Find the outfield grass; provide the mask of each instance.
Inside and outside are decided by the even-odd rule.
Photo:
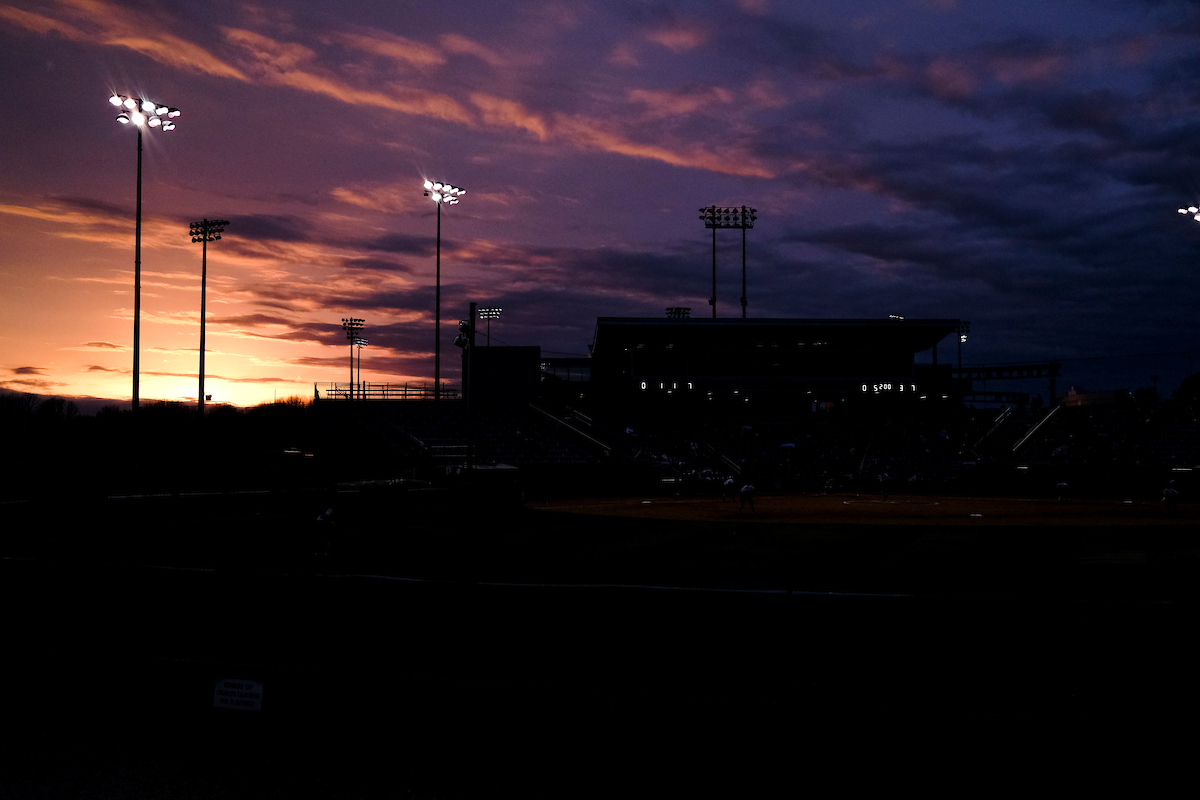
[[[301,493],[234,496],[112,499],[50,519],[42,505],[10,506],[2,554],[110,564],[142,564],[284,574],[359,573],[462,582],[522,582],[552,584],[612,584],[809,591],[1103,600],[1190,601],[1200,598],[1200,507],[1186,503],[1170,514],[1160,504],[1102,500],[1061,502],[1012,498],[839,495],[760,495],[753,514],[729,500],[684,497],[590,498],[484,508],[445,492],[387,494]],[[332,522],[316,522],[326,508],[334,508]]]
[[[0,794],[65,797],[84,786],[103,787],[91,796],[151,796],[321,795],[354,797],[609,796],[644,793],[649,780],[661,796],[702,795],[719,764],[735,772],[723,796],[764,796],[753,759],[768,752],[779,779],[792,780],[799,753],[807,776],[842,761],[839,777],[883,753],[905,750],[915,759],[994,751],[1041,736],[1058,753],[1061,742],[1175,728],[1200,710],[1190,657],[1199,559],[1193,506],[1168,516],[1152,505],[854,496],[761,496],[752,517],[715,498],[590,499],[483,509],[447,494],[389,495],[295,493],[214,498],[169,497],[115,500],[50,516],[45,507],[10,506],[0,567],[0,597],[8,609],[6,682],[22,689],[6,709],[15,723],[1,739]],[[244,677],[265,686],[260,716],[220,716],[212,707],[213,680]],[[316,514],[332,505],[334,523],[315,523]]]

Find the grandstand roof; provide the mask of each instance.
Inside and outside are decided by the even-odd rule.
[[[861,351],[867,350],[915,353],[930,349],[945,337],[955,332],[960,324],[959,319],[827,319],[653,318],[599,317],[597,321],[592,350],[593,358],[614,351],[619,352],[632,344],[652,345],[681,342],[681,338],[700,348],[738,349],[770,344],[785,346],[801,346],[820,343],[833,349]]]

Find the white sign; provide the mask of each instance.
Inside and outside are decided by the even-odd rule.
[[[262,683],[246,680],[220,679],[216,681],[214,696],[214,708],[254,711],[261,711],[263,690]]]

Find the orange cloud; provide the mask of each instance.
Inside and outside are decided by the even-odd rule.
[[[579,116],[560,116],[555,119],[554,133],[579,147],[595,149],[635,157],[652,159],[679,166],[704,169],[725,174],[741,175],[771,178],[774,174],[754,158],[731,150],[721,156],[698,147],[685,148],[678,152],[665,147],[634,142],[617,133],[604,129],[595,121]]]
[[[349,105],[366,106],[473,126],[482,122],[490,126],[516,128],[536,135],[539,141],[561,141],[583,149],[594,149],[730,174],[768,176],[772,174],[757,159],[734,150],[721,155],[697,146],[638,143],[616,130],[614,125],[582,116],[557,115],[551,119],[525,108],[521,103],[478,91],[468,95],[475,112],[448,95],[394,83],[381,88],[360,89],[320,66],[319,54],[302,44],[280,41],[250,30],[220,27],[226,41],[245,57],[235,65],[222,60],[205,49],[165,30],[159,18],[115,8],[101,0],[59,0],[60,14],[37,14],[5,6],[0,8],[0,18],[42,34],[54,32],[72,39],[132,49],[168,66],[249,82],[288,87],[333,98]],[[446,60],[437,48],[397,36],[375,32],[371,34],[334,34],[333,38],[358,49],[418,66],[438,66]],[[678,94],[636,91],[629,97],[661,116],[691,113],[710,104],[731,102],[729,91],[715,87],[706,91]],[[709,34],[695,25],[684,23],[649,32],[646,38],[679,53],[706,43]],[[502,55],[466,37],[448,33],[439,40],[444,51],[473,55],[496,67],[505,64]],[[0,207],[0,213],[20,214],[68,223],[61,210]],[[113,240],[121,237],[92,225],[78,225],[70,237]],[[360,206],[373,200],[341,190],[337,198]]]
[[[366,187],[362,186],[348,187],[337,187],[329,193],[336,200],[371,210],[398,213],[413,211],[422,206],[428,205],[429,201],[414,190],[404,190],[390,184],[382,186]]]
[[[754,81],[747,87],[746,94],[755,104],[761,107],[774,109],[783,108],[789,104],[789,98],[775,86],[773,82],[765,78],[761,78]]]
[[[0,16],[30,30],[44,34],[55,32],[77,41],[93,41],[105,46],[124,47],[143,54],[160,63],[177,68],[245,81],[246,77],[237,69],[225,63],[208,51],[165,30],[155,17],[126,9],[117,9],[97,0],[60,0],[63,12],[72,18],[70,22],[5,6],[0,8]],[[92,27],[94,31],[84,30],[80,25]]]
[[[926,71],[926,78],[929,86],[933,93],[945,99],[956,100],[964,99],[974,93],[976,86],[975,78],[966,68],[947,59],[938,58],[929,65]]]
[[[428,45],[383,32],[374,31],[369,35],[343,33],[335,36],[337,40],[364,51],[420,67],[438,66],[446,62],[444,55],[435,48]]]
[[[674,26],[662,28],[645,33],[646,38],[676,53],[686,52],[704,44],[708,39],[708,33],[697,26],[686,24],[679,24]]]
[[[392,93],[356,89],[340,80],[294,69],[306,48],[284,44],[255,33],[238,29],[222,28],[223,32],[228,40],[244,48],[255,61],[262,79],[276,85],[283,85],[331,97],[351,105],[364,105],[471,125],[475,120],[461,105],[446,95],[393,84]]]
[[[442,46],[448,51],[459,54],[473,55],[493,67],[505,66],[506,60],[493,50],[479,43],[458,34],[446,34],[441,37]]]
[[[242,46],[251,53],[257,62],[280,71],[292,70],[314,58],[315,54],[312,50],[299,44],[283,43],[250,31],[224,27],[220,29],[228,41]]]
[[[470,100],[481,110],[485,124],[500,126],[508,125],[524,129],[537,135],[540,140],[545,141],[547,137],[546,123],[542,118],[526,109],[517,102],[480,93],[471,93]]]
[[[1060,56],[1047,54],[1033,57],[999,57],[992,60],[990,66],[997,80],[1005,84],[1028,83],[1048,83],[1058,79],[1063,75],[1067,67],[1066,59]]]
[[[239,70],[221,61],[199,46],[165,33],[159,33],[156,39],[142,36],[114,37],[105,41],[107,45],[127,47],[166,65],[188,70],[203,72],[220,77],[230,78],[245,82],[249,79]]]
[[[681,93],[636,89],[629,91],[629,100],[647,106],[649,118],[657,118],[690,114],[715,103],[729,104],[733,98],[732,93],[722,87],[712,87]]]
[[[620,66],[635,67],[640,66],[640,62],[632,46],[626,43],[622,43],[615,46],[608,58],[609,63]]]
[[[44,34],[55,32],[77,41],[83,41],[89,38],[84,32],[67,23],[37,14],[7,6],[0,6],[0,18],[8,19],[20,26],[37,33]]]
[[[36,208],[4,204],[0,204],[0,213],[29,217],[47,221],[74,224],[92,223],[97,224],[109,221],[108,217],[72,211],[60,210],[53,208]]]

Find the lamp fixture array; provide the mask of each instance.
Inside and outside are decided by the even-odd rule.
[[[746,206],[734,207],[719,207],[715,205],[699,209],[702,214],[699,218],[705,221],[705,228],[753,228],[757,210]]]
[[[123,124],[133,123],[139,126],[160,127],[166,131],[175,129],[175,124],[172,120],[180,115],[179,109],[163,105],[144,99],[137,99],[114,93],[108,100],[114,106],[123,109],[116,119]]]
[[[205,241],[213,241],[221,239],[221,235],[226,225],[231,224],[226,220],[208,220],[206,219],[201,222],[194,222],[190,224],[189,234],[193,243]]]
[[[1178,208],[1178,214],[1191,214],[1196,221],[1200,222],[1200,207],[1194,206],[1190,206],[1186,208]]]
[[[425,195],[432,198],[436,203],[455,204],[459,202],[459,197],[467,192],[466,190],[449,184],[434,182],[427,180],[424,183]]]
[[[361,338],[357,335],[364,328],[365,320],[361,318],[342,318],[342,326],[346,333],[347,337],[352,343],[357,338]]]

